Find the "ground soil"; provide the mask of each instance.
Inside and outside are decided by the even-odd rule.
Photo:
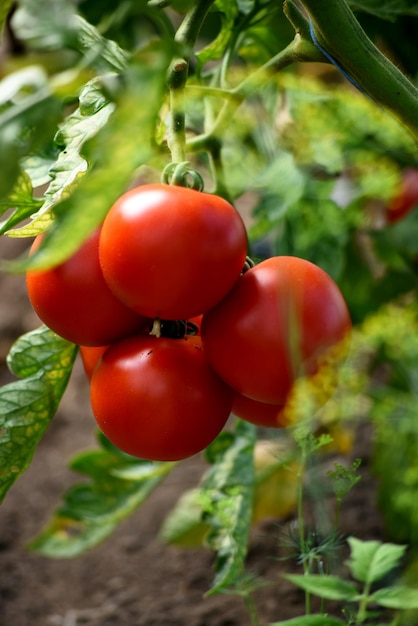
[[[78,478],[67,469],[67,461],[75,453],[95,445],[95,428],[88,401],[88,387],[78,362],[61,406],[38,448],[31,466],[12,488],[0,508],[0,625],[6,626],[250,626],[250,621],[241,598],[230,595],[204,596],[213,581],[213,554],[206,549],[185,550],[163,544],[157,534],[165,516],[185,488],[195,485],[203,468],[203,460],[197,457],[181,463],[138,511],[122,523],[115,533],[100,546],[73,560],[50,560],[28,551],[26,544],[38,533],[60,501],[62,492]],[[248,552],[248,570],[272,582],[255,594],[262,625],[304,614],[303,595],[280,577],[284,571],[299,571],[298,565],[277,559],[282,553],[276,536],[292,522],[292,518],[285,520],[265,520],[253,528]],[[343,533],[365,539],[382,537],[381,517],[375,506],[375,480],[368,470],[369,439],[361,429],[351,455],[363,457],[361,482],[353,489],[343,506],[341,529]],[[22,276],[0,275],[0,383],[4,384],[12,380],[5,365],[5,358],[10,345],[20,334],[39,325],[28,303]],[[24,248],[21,243],[1,241],[1,257],[14,256]]]

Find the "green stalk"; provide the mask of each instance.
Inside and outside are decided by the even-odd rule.
[[[302,466],[297,475],[297,513],[300,549],[300,553],[305,556],[306,552],[305,532],[303,510],[303,476],[305,468],[305,458]],[[309,591],[305,591],[305,614],[308,615],[311,613],[311,599]],[[305,575],[310,573],[310,565],[303,557],[303,567]]]
[[[418,90],[411,82],[372,42],[362,28],[345,0],[300,0],[309,14],[314,35],[322,50],[327,52],[336,62],[340,69],[350,77],[358,87],[380,106],[390,112],[418,138]]]
[[[244,599],[245,605],[250,618],[250,622],[251,626],[259,626],[259,622],[257,610],[254,602],[253,599],[250,594],[245,594]]]
[[[205,133],[189,140],[187,144],[187,149],[195,152],[208,150],[214,139],[221,137],[232,116],[246,98],[257,91],[260,87],[268,82],[275,74],[297,62],[319,61],[324,60],[324,56],[313,44],[301,38],[297,33],[295,39],[286,47],[246,78],[234,88],[229,91],[208,89],[207,94],[222,97],[225,101],[212,127]],[[196,89],[192,85],[191,89]]]
[[[360,600],[359,605],[358,611],[356,617],[356,624],[358,625],[363,624],[367,617],[367,609],[369,601],[370,591],[370,583],[366,583],[364,587],[363,593]]]
[[[168,80],[168,85],[170,92],[170,109],[171,113],[168,142],[172,157],[172,162],[182,162],[186,160],[185,155],[185,115],[183,106],[184,92],[188,76],[190,59],[193,53],[193,47],[195,44],[201,27],[214,0],[199,0],[195,6],[187,13],[177,31],[175,35],[175,41],[181,48],[182,55],[172,61],[169,71]]]

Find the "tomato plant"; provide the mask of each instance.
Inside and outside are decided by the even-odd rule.
[[[241,216],[229,203],[219,196],[207,194],[189,188],[165,185],[144,185],[127,192],[111,208],[105,219],[100,239],[100,262],[107,283],[120,300],[142,315],[153,318],[180,319],[197,316],[205,312],[225,296],[238,279],[243,268],[247,252],[247,235]]]
[[[283,405],[294,383],[299,377],[313,375],[318,369],[330,350],[342,345],[342,356],[347,352],[343,346],[351,329],[350,317],[344,298],[336,284],[322,269],[308,261],[295,257],[284,256],[267,259],[246,272],[235,287],[225,299],[204,316],[201,331],[203,344],[208,360],[221,377],[237,392],[259,402]]]
[[[356,450],[357,425],[365,423],[377,447],[368,451],[380,485],[380,501],[392,534],[417,552],[417,396],[417,228],[416,195],[418,103],[414,4],[403,0],[173,0],[98,2],[91,0],[0,0],[2,73],[0,83],[0,230],[1,270],[27,279],[27,293],[44,326],[26,333],[29,316],[0,315],[1,344],[20,328],[23,334],[10,348],[6,363],[13,381],[0,388],[0,500],[27,467],[69,383],[79,344],[92,404],[76,405],[70,427],[97,431],[98,446],[73,458],[71,468],[85,477],[64,495],[65,503],[31,546],[43,555],[69,557],[95,546],[140,505],[179,460],[201,452],[202,477],[196,476],[200,519],[209,530],[204,538],[215,553],[212,594],[235,586],[247,601],[250,593],[242,585],[251,522],[280,510],[290,517],[282,521],[290,533],[306,585],[327,586],[311,576],[315,567],[333,565],[320,550],[338,539],[341,499],[357,479],[354,469],[335,472],[336,515],[327,515],[329,503],[301,501],[321,492],[331,455]],[[293,474],[284,479],[283,456],[258,469],[257,441],[267,436],[280,443]],[[357,623],[369,622],[367,593],[339,585],[329,592],[363,599]],[[340,619],[309,615],[310,589],[306,589],[306,623],[339,624]],[[27,257],[13,240],[36,237],[32,253]],[[283,497],[277,509],[271,495]],[[267,506],[257,507],[259,494]]]
[[[182,459],[200,452],[219,434],[229,416],[232,404],[232,390],[218,378],[208,365],[204,356],[199,338],[172,339],[151,337],[145,335],[132,337],[112,345],[101,357],[93,373],[91,384],[91,400],[93,412],[99,426],[106,436],[119,448],[125,452],[145,459],[170,461]]]
[[[59,335],[71,342],[88,346],[103,346],[143,328],[147,321],[144,317],[136,314],[117,299],[108,287],[101,271],[99,261],[99,242],[100,230],[96,230],[73,256],[51,269],[27,271],[26,281],[29,298],[36,313],[45,324]],[[32,253],[41,245],[42,234],[32,244]]]

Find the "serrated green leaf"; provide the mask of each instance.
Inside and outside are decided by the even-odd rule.
[[[75,23],[77,31],[77,43],[80,50],[85,53],[93,51],[97,51],[97,55],[103,63],[103,60],[110,70],[124,71],[130,56],[126,51],[119,47],[117,43],[111,40],[107,39],[100,35],[96,28],[81,17],[77,15],[75,18]]]
[[[206,538],[207,545],[216,552],[215,571],[215,579],[211,588],[209,594],[217,593],[231,585],[242,572],[246,555],[248,535],[251,523],[254,477],[254,469],[253,456],[256,429],[250,424],[238,420],[233,433],[233,439],[229,446],[209,470],[201,485],[200,499],[204,514],[202,520],[210,526],[210,531]]]
[[[401,585],[395,585],[393,586],[380,589],[371,595],[370,600],[386,608],[397,610],[411,610],[418,609],[418,588],[414,588]]]
[[[21,167],[28,175],[34,189],[49,184],[51,180],[49,173],[49,169],[55,162],[57,156],[56,152],[52,153],[52,149],[50,154],[29,155],[21,159]]]
[[[18,230],[10,230],[8,235],[12,237],[26,237],[38,234],[40,227],[42,231],[54,220],[51,211],[62,199],[70,196],[72,192],[77,186],[81,177],[87,172],[88,164],[81,154],[84,144],[98,133],[101,128],[106,125],[110,116],[114,110],[114,103],[103,102],[103,95],[96,89],[96,81],[92,81],[92,84],[88,83],[80,94],[80,101],[85,97],[90,98],[90,115],[83,114],[80,107],[67,118],[56,135],[55,142],[61,149],[57,160],[49,169],[49,177],[52,179],[44,195],[45,199],[37,213],[32,216],[32,222]],[[95,105],[91,99],[96,96]]]
[[[292,583],[308,592],[325,599],[334,600],[340,600],[353,601],[359,594],[357,587],[352,583],[344,580],[336,576],[330,575],[297,575],[287,574],[283,576]]]
[[[209,61],[219,59],[224,52],[232,35],[234,23],[239,11],[236,0],[216,0],[214,7],[222,14],[222,25],[217,37],[208,45],[204,48],[196,53],[197,60],[202,66]]]
[[[37,374],[40,370],[51,377],[55,381],[59,382],[62,378],[66,378],[67,374],[67,370],[71,367],[76,349],[74,345],[68,342],[57,335],[44,326],[21,336],[12,346],[7,357],[7,364],[11,373],[20,378],[27,378]]]
[[[76,347],[60,338],[44,326],[23,336],[14,344],[8,357],[8,364],[11,372],[24,379],[6,385],[0,388],[0,502],[12,484],[29,465],[37,445],[55,413],[67,385],[76,353]]]
[[[97,29],[76,13],[74,3],[67,0],[22,0],[12,19],[13,29],[19,39],[25,42],[31,47],[38,50],[61,50],[67,48],[88,56],[89,65],[93,66],[101,71],[116,70],[120,71],[125,68],[129,57],[128,53],[119,47],[116,42],[107,39],[100,34]]]
[[[81,91],[79,97],[79,110],[81,116],[93,116],[99,112],[104,107],[108,106],[109,102],[109,98],[104,94],[104,86],[109,82],[118,81],[118,74],[114,73],[108,73],[95,78],[88,82]]]
[[[371,584],[379,580],[388,573],[398,566],[406,550],[406,546],[389,543],[384,544],[378,541],[363,541],[353,537],[349,537],[348,541],[351,551],[350,558],[346,563],[355,579],[366,584]]]
[[[307,616],[302,616],[283,621],[272,623],[268,626],[340,626],[347,623],[337,618],[330,617],[326,615],[305,615]]]
[[[152,153],[152,143],[155,118],[160,107],[168,63],[168,56],[166,47],[157,47],[144,50],[125,73],[125,89],[121,95],[116,108],[105,127],[88,143],[86,158],[94,164],[70,197],[63,200],[53,209],[57,218],[53,228],[49,230],[38,253],[34,255],[28,260],[12,263],[16,269],[23,270],[28,267],[37,268],[49,267],[59,263],[75,252],[88,235],[98,226],[115,200],[125,191],[136,169],[147,161]]]
[[[111,534],[119,523],[139,507],[174,467],[176,463],[155,463],[155,471],[142,480],[129,480],[117,477],[116,472],[126,469],[150,465],[149,461],[143,461],[120,452],[112,446],[85,452],[73,459],[70,466],[73,470],[86,475],[90,480],[72,486],[64,495],[64,505],[56,511],[52,519],[46,527],[29,545],[31,549],[45,556],[56,558],[68,558],[76,556],[95,546]]]

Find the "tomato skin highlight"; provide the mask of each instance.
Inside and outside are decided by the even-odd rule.
[[[126,453],[145,459],[159,461],[174,461],[184,459],[201,451],[219,434],[228,419],[232,405],[233,393],[208,365],[198,337],[188,337],[181,339],[158,338],[147,335],[138,335],[112,345],[102,356],[93,373],[91,381],[91,406],[98,426],[111,442]]]
[[[86,241],[77,252],[64,262],[55,267],[45,270],[29,270],[26,275],[26,282],[29,299],[36,314],[51,330],[70,342],[87,346],[104,346],[143,329],[149,321],[135,313],[116,298],[107,285],[100,268],[98,252],[100,229],[97,229]],[[34,240],[30,251],[31,255],[41,244],[42,234]]]
[[[111,208],[104,221],[100,242],[100,260],[105,279],[118,298],[138,313],[151,318],[172,319],[186,319],[197,316],[208,310],[225,296],[239,278],[247,253],[247,236],[244,224],[236,209],[221,197],[173,185],[149,184],[132,189],[122,196]]]
[[[282,256],[267,259],[246,272],[226,298],[204,316],[201,329],[203,347],[209,362],[221,378],[237,392],[254,400],[278,405],[286,403],[286,399],[296,379],[314,374],[329,349],[344,342],[344,358],[346,349],[346,339],[351,329],[350,316],[344,299],[337,285],[322,269],[310,262],[296,257]]]

